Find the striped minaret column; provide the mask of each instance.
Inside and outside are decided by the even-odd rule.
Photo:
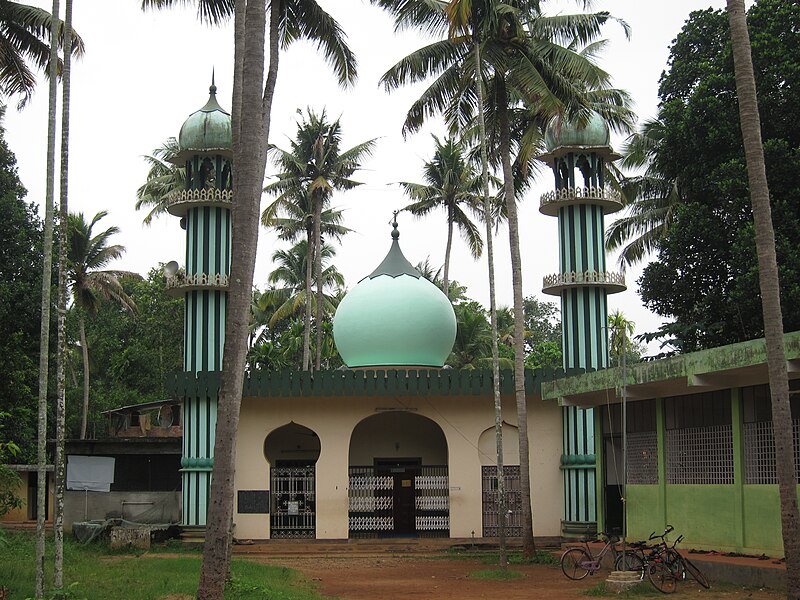
[[[183,125],[179,138],[180,151],[174,161],[186,169],[186,181],[184,189],[174,193],[169,197],[168,212],[181,218],[181,225],[186,231],[185,269],[176,272],[167,282],[168,289],[184,297],[184,371],[201,379],[208,374],[221,371],[227,304],[227,288],[230,269],[232,189],[231,182],[230,116],[217,105],[215,94],[216,88],[212,83],[210,100],[203,108],[191,115]],[[182,525],[186,528],[201,528],[205,527],[210,490],[217,411],[217,394],[210,395],[202,385],[198,385],[195,394],[184,396],[182,472]]]
[[[605,187],[604,179],[605,161],[617,158],[609,145],[607,128],[595,113],[587,127],[582,129],[554,121],[548,127],[548,153],[540,157],[551,166],[555,175],[555,190],[542,196],[540,210],[543,214],[558,217],[560,273],[544,278],[543,292],[561,297],[563,368],[601,369],[608,367],[607,295],[626,289],[622,275],[607,272],[604,245],[604,216],[621,208],[619,194]],[[595,477],[594,411],[566,405],[563,409],[563,452],[560,465],[564,476],[564,515],[561,532],[566,536],[596,532],[597,512],[597,487]]]

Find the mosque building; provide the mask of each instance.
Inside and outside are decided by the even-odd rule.
[[[542,197],[540,212],[558,218],[560,273],[545,278],[543,292],[561,297],[565,375],[525,371],[530,447],[531,501],[536,539],[553,539],[622,526],[621,438],[628,436],[627,521],[630,536],[645,536],[669,522],[695,547],[780,553],[781,542],[767,397],[763,340],[635,365],[626,372],[628,427],[622,432],[621,371],[608,363],[607,295],[626,289],[623,276],[607,271],[603,243],[604,217],[623,206],[603,179],[607,163],[618,158],[610,146],[608,128],[596,114],[582,127],[553,121],[547,129],[545,161],[554,170],[555,191]],[[495,418],[491,372],[443,368],[456,336],[456,318],[447,297],[415,269],[401,250],[399,227],[394,220],[385,258],[343,297],[334,318],[334,338],[347,369],[313,372],[252,372],[245,378],[236,451],[234,522],[236,537],[258,540],[289,538],[336,539],[406,536],[492,539],[498,535]],[[230,116],[218,105],[213,84],[207,104],[189,117],[180,130],[178,163],[187,168],[186,188],[171,198],[168,211],[179,218],[186,235],[185,265],[168,279],[168,290],[185,298],[184,372],[173,380],[175,396],[183,399],[182,524],[185,531],[203,533],[208,506],[229,270],[232,205]],[[500,373],[509,536],[521,535],[518,439],[512,373]],[[800,333],[786,335],[792,390],[800,388]]]

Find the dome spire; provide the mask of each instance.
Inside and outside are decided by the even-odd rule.
[[[215,84],[215,71],[212,66],[212,80],[209,89],[209,98],[207,102],[199,111],[207,113],[210,112],[219,111],[227,115],[229,114],[217,103],[216,94],[217,88]]]
[[[401,250],[399,244],[399,233],[397,219],[398,210],[393,211],[393,212],[393,218],[390,222],[393,228],[391,233],[392,243],[391,248],[382,262],[368,277],[372,279],[382,275],[387,275],[394,278],[404,274],[418,279],[422,276],[417,269],[406,259]]]

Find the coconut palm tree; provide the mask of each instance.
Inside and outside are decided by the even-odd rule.
[[[180,167],[170,161],[178,154],[180,149],[176,138],[170,137],[158,148],[154,149],[152,154],[143,157],[149,168],[145,183],[137,189],[135,206],[136,210],[149,209],[149,211],[142,221],[146,225],[150,225],[154,218],[166,213],[169,195],[174,191],[184,189],[186,176],[185,167]]]
[[[78,317],[81,346],[83,355],[83,401],[80,438],[85,439],[86,435],[89,401],[89,359],[85,328],[85,317],[95,315],[102,300],[110,300],[128,312],[135,313],[136,305],[124,290],[119,278],[126,277],[141,277],[137,274],[127,271],[103,269],[111,262],[121,257],[125,250],[122,245],[109,245],[110,239],[120,231],[115,225],[99,233],[94,232],[95,225],[109,213],[103,210],[94,216],[91,222],[87,223],[83,213],[70,213],[69,220],[68,279],[74,307]]]
[[[268,193],[279,194],[276,202],[285,203],[292,201],[299,202],[298,212],[311,208],[312,243],[308,247],[309,256],[313,259],[313,269],[317,283],[317,314],[322,314],[322,257],[320,252],[322,231],[322,214],[334,191],[344,191],[352,189],[361,184],[350,177],[361,167],[361,161],[370,155],[375,145],[375,140],[369,140],[347,150],[341,150],[341,127],[339,119],[329,123],[324,109],[319,115],[309,108],[305,116],[301,114],[295,139],[291,141],[291,150],[285,150],[275,147],[271,148],[275,163],[282,171],[277,174],[278,180],[264,188]],[[310,340],[311,306],[307,303],[305,319],[308,341],[304,346],[304,370],[308,370],[310,363]],[[315,368],[319,370],[321,361],[322,329],[316,328],[316,353]],[[309,298],[312,275],[312,261],[308,262],[306,275],[307,293]]]
[[[215,457],[200,581],[197,596],[203,600],[223,598],[225,580],[229,570],[233,502],[233,478],[236,440],[247,351],[249,317],[258,233],[258,215],[266,161],[264,141],[269,139],[272,103],[277,79],[281,47],[286,48],[294,41],[303,39],[315,42],[343,86],[351,84],[356,79],[356,60],[338,23],[313,0],[272,0],[269,5],[269,26],[267,30],[267,8],[264,2],[236,2],[232,0],[195,0],[201,20],[215,23],[234,15],[234,78],[232,108],[232,145],[235,174],[232,188],[238,204],[231,224],[238,233],[232,240],[231,286],[228,291],[228,308],[225,347],[219,395],[219,407],[214,450]],[[142,0],[142,8],[162,8],[184,3],[190,0]],[[269,62],[265,78],[265,54]]]
[[[474,216],[479,216],[482,208],[481,181],[480,175],[475,172],[467,158],[465,147],[450,136],[443,142],[434,134],[435,148],[433,159],[423,165],[423,183],[400,182],[402,189],[414,202],[403,208],[418,217],[422,217],[439,208],[446,212],[447,236],[441,286],[445,294],[449,295],[449,269],[454,226],[458,229],[468,246],[474,259],[480,258],[483,248],[483,241],[478,228],[470,218],[470,212]]]
[[[454,368],[465,369],[492,368],[492,332],[487,312],[483,306],[473,301],[454,305],[457,323],[457,333],[452,352],[445,363]],[[499,359],[499,367],[508,369],[513,368],[513,361],[508,358],[504,357]]]
[[[783,323],[780,300],[779,275],[777,264],[768,185],[766,175],[755,79],[752,62],[751,47],[743,0],[727,0],[737,93],[754,220],[764,323],[776,458],[776,467],[779,489],[783,543],[787,562],[788,598],[800,598],[800,516],[797,503],[795,470],[793,456],[793,439],[786,360],[784,350]]]
[[[71,97],[71,61],[73,38],[72,22],[73,6],[72,0],[66,0],[63,44],[64,48],[62,79],[62,100],[60,178],[59,243],[57,345],[57,391],[55,469],[54,536],[54,588],[63,589],[63,538],[64,498],[66,487],[65,433],[66,426],[65,381],[65,369],[67,357],[67,337],[66,333],[68,248],[68,175],[70,103]]]
[[[265,292],[265,296],[276,305],[268,323],[271,328],[286,318],[299,316],[300,311],[309,305],[322,306],[322,312],[315,311],[314,317],[318,325],[322,322],[325,314],[333,314],[337,304],[335,291],[344,286],[344,278],[334,265],[325,266],[335,255],[335,247],[323,244],[321,254],[323,266],[322,275],[322,288],[330,290],[335,294],[323,294],[321,302],[317,302],[318,284],[315,292],[311,286],[311,293],[307,293],[306,280],[308,254],[306,240],[302,240],[288,250],[276,250],[272,256],[272,261],[278,266],[269,274],[268,281],[274,287]]]
[[[512,108],[523,103],[533,107],[541,123],[559,113],[586,119],[590,108],[586,90],[600,90],[609,87],[609,76],[592,61],[592,52],[581,52],[576,48],[595,43],[603,25],[613,18],[607,13],[548,16],[542,14],[538,1],[530,0],[473,2],[469,0],[451,0],[446,7],[449,38],[429,45],[403,58],[380,79],[387,90],[433,77],[433,81],[409,110],[404,125],[405,133],[418,130],[427,117],[442,111],[452,130],[464,129],[475,120],[477,109],[480,140],[484,144],[483,124],[488,124],[502,166],[504,203],[508,220],[514,292],[515,338],[515,385],[520,433],[520,449],[523,495],[529,498],[528,459],[526,428],[527,415],[524,385],[524,331],[522,281],[514,176],[512,165]],[[443,28],[442,16],[433,13],[446,8],[439,3],[424,10],[411,10],[420,3],[409,0],[374,0],[381,5],[388,4],[399,23],[421,25],[434,32]],[[523,517],[524,547],[526,555],[533,552],[532,517],[527,509]],[[488,117],[484,120],[480,115],[485,103]],[[484,101],[482,91],[484,86],[489,90]]]
[[[418,262],[414,267],[423,277],[439,288],[444,289],[441,275],[443,270],[443,267],[434,268],[428,257],[423,261]],[[447,287],[448,289],[446,295],[453,305],[469,301],[466,295],[467,288],[455,280],[450,280]]]
[[[627,318],[621,311],[615,309],[608,317],[608,326],[610,333],[609,351],[611,355],[619,359],[627,352],[627,348],[630,343],[630,340],[635,331],[635,323]]]
[[[57,19],[53,21],[52,14],[41,8],[7,0],[0,0],[0,79],[0,96],[6,97],[20,95],[18,106],[21,110],[30,99],[35,87],[36,79],[30,65],[42,70],[50,77],[49,65],[51,60],[50,43],[54,32],[57,40],[57,48],[61,50],[64,38],[64,24]],[[70,50],[72,55],[81,56],[84,51],[84,42],[73,30]],[[62,60],[55,55],[55,70],[60,76],[63,66]]]
[[[618,264],[623,269],[641,261],[655,248],[657,243],[668,230],[674,219],[675,209],[681,199],[679,183],[665,177],[660,171],[656,159],[664,134],[663,123],[657,119],[644,121],[638,132],[629,137],[623,150],[624,157],[622,163],[624,169],[644,169],[644,174],[631,177],[622,177],[618,179],[626,209],[625,215],[615,220],[607,229],[605,241],[607,250],[611,252],[621,248]]]

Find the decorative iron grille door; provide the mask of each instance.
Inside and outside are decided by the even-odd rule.
[[[413,469],[414,473],[394,474],[373,466],[350,466],[349,471],[349,537],[354,538],[372,538],[387,537],[397,534],[410,534],[422,537],[449,537],[449,497],[448,472],[446,466],[420,466]],[[409,484],[414,496],[412,509],[414,513],[411,523],[412,531],[407,531],[408,523],[398,523],[396,518],[397,510],[394,499],[398,497],[398,487],[405,484]]]
[[[271,487],[271,514],[270,518],[271,532],[271,538],[276,539],[299,538],[315,538],[315,466],[311,465],[273,466],[270,471]]]
[[[497,475],[497,466],[482,466],[482,487],[483,537],[499,537],[499,505]],[[522,498],[520,482],[520,467],[505,465],[503,470],[504,476],[507,515],[506,522],[506,536],[511,537],[520,537],[522,533]]]
[[[415,519],[416,532],[421,537],[449,537],[449,487],[448,468],[444,466],[429,466],[421,468],[421,474],[415,477],[415,506],[416,510]]]

